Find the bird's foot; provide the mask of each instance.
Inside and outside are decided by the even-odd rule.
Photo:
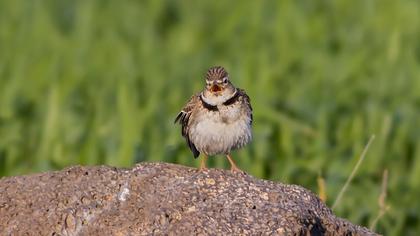
[[[245,172],[240,169],[236,166],[231,166],[231,169],[230,169],[232,173],[236,174],[240,173],[238,174],[245,174]]]
[[[202,159],[201,160],[199,170],[199,172],[203,172],[207,170],[206,164],[207,156],[208,155],[204,155]]]
[[[231,172],[234,173],[246,173],[238,168],[230,155],[231,154],[227,154],[226,156],[229,161],[231,165]]]

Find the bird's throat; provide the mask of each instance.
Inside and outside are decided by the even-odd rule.
[[[229,92],[228,94],[228,90],[225,90],[222,92],[217,96],[210,92],[202,92],[200,96],[202,101],[210,105],[215,106],[222,105],[233,98],[237,95],[237,93],[236,88],[233,92]]]

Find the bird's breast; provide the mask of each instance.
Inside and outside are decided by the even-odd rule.
[[[227,153],[232,149],[235,149],[243,146],[251,140],[251,128],[249,115],[241,110],[240,106],[225,106],[223,107],[218,107],[218,111],[208,111],[204,110],[197,116],[195,121],[192,125],[190,131],[190,137],[199,150],[209,155]]]
[[[241,115],[243,115],[241,109],[240,105],[234,106],[227,106],[219,105],[218,107],[218,111],[208,114],[214,122],[218,122],[226,124],[230,124],[235,122],[241,119]]]

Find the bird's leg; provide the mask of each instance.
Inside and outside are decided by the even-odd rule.
[[[203,155],[203,156],[201,160],[200,165],[199,171],[203,171],[207,169],[206,164],[206,163],[208,156],[204,154]]]
[[[231,165],[231,171],[234,172],[242,172],[236,165],[232,158],[230,154],[225,155],[227,156],[227,158],[229,161]]]

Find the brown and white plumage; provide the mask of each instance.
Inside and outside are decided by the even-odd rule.
[[[234,87],[229,80],[229,75],[223,67],[211,67],[206,74],[206,88],[200,93],[193,95],[176,118],[175,121],[180,123],[182,127],[182,134],[196,159],[201,152],[205,155],[204,162],[207,155],[226,154],[232,165],[233,171],[238,169],[231,159],[230,154],[231,151],[242,147],[251,141],[252,137],[251,127],[252,123],[252,109],[250,104],[250,100],[244,90]],[[206,164],[202,162],[203,168]]]
[[[193,113],[196,107],[196,103],[198,105],[199,95],[193,95],[189,100],[182,110],[178,115],[175,120],[175,124],[178,120],[182,127],[182,132],[181,130],[182,135],[186,140],[189,147],[193,153],[194,157],[196,158],[198,157],[200,153],[192,142],[189,136],[189,123],[191,114]]]

